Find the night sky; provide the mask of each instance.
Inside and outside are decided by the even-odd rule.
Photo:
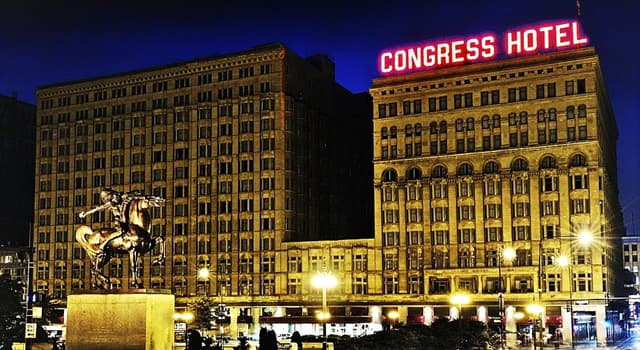
[[[302,56],[325,52],[335,61],[337,81],[353,92],[367,91],[373,78],[378,76],[377,57],[382,50],[410,43],[427,42],[442,38],[488,32],[501,36],[506,30],[544,21],[577,18],[576,0],[506,1],[355,1],[225,1],[226,5],[217,5],[220,1],[194,1],[152,2],[115,0],[98,2],[86,1],[19,0],[4,1],[0,10],[0,94],[17,93],[19,99],[33,103],[35,88],[42,85],[97,76],[189,60],[200,57],[243,50],[259,44],[278,41]],[[603,1],[581,0],[581,20],[584,32],[600,56],[619,129],[618,160],[620,197],[629,234],[640,230],[640,184],[637,180],[640,169],[640,123],[637,115],[640,78],[637,60],[639,55],[640,1],[624,0]]]

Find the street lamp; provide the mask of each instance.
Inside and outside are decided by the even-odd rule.
[[[455,294],[451,296],[450,300],[452,304],[456,305],[458,309],[459,317],[457,318],[461,319],[463,318],[462,309],[462,305],[467,304],[470,302],[470,298],[468,295],[464,294]]]
[[[203,267],[198,270],[198,279],[206,281],[205,282],[205,294],[208,299],[209,293],[209,280],[210,272],[208,268],[207,267]]]
[[[498,265],[498,300],[500,323],[500,347],[503,348],[505,343],[505,325],[503,324],[504,318],[504,293],[505,291],[503,285],[502,273],[502,269],[503,259],[507,261],[512,261],[516,256],[516,251],[512,248],[500,248],[497,261]]]
[[[325,350],[327,349],[327,345],[326,324],[331,316],[329,311],[327,307],[327,299],[326,295],[327,289],[334,288],[337,284],[337,280],[335,276],[330,272],[326,271],[326,267],[323,267],[323,271],[319,272],[313,277],[312,281],[312,285],[316,288],[322,288],[322,311],[316,314],[316,316],[321,323],[323,327],[323,338],[322,349]]]
[[[390,320],[390,329],[391,331],[399,318],[399,312],[395,310],[394,310],[387,312],[387,316]]]
[[[533,316],[533,328],[532,332],[533,344],[533,349],[535,350],[536,348],[538,321],[540,318],[543,311],[543,307],[541,305],[535,304],[530,304],[532,305],[528,305],[526,309],[529,314]]]
[[[566,255],[562,255],[558,257],[557,262],[560,267],[568,267],[569,271],[570,280],[569,299],[569,306],[568,310],[570,315],[570,325],[571,345],[573,349],[575,347],[574,336],[573,304],[573,277],[572,266],[569,257],[565,256]]]
[[[565,255],[562,255],[557,258],[557,264],[561,267],[568,267],[569,278],[570,282],[569,297],[569,302],[570,324],[571,344],[572,348],[575,348],[574,326],[573,303],[573,291],[575,282],[573,274],[572,263],[570,257]],[[584,247],[588,247],[592,243],[594,239],[593,235],[591,231],[586,229],[579,232],[575,237],[578,243]]]

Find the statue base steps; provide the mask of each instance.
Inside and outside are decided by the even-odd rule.
[[[175,297],[169,290],[132,289],[128,290],[82,291],[75,292],[67,297],[67,317],[66,350],[163,350],[172,349],[174,344],[174,322],[173,318],[175,302]]]

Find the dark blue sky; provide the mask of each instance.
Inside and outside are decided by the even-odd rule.
[[[335,61],[337,80],[353,92],[366,91],[377,73],[377,55],[385,48],[445,37],[490,32],[500,35],[507,30],[526,24],[557,19],[571,19],[576,17],[576,0],[504,1],[360,1],[226,1],[226,5],[215,5],[221,1],[192,1],[154,2],[111,0],[94,4],[90,1],[17,0],[3,2],[0,19],[0,94],[18,93],[18,98],[33,103],[36,86],[177,62],[183,60],[246,49],[258,44],[280,41],[302,56],[325,52]],[[619,129],[618,153],[619,185],[628,231],[640,230],[640,182],[635,179],[640,173],[640,123],[637,115],[639,95],[639,35],[640,2],[629,0],[597,1],[581,0],[583,30],[600,56]],[[634,214],[639,222],[632,225]]]

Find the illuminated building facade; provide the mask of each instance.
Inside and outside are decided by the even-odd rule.
[[[605,306],[607,298],[615,293],[615,278],[620,269],[620,235],[624,232],[618,198],[615,145],[618,134],[597,55],[591,46],[567,50],[377,78],[370,89],[374,103],[374,133],[375,247],[381,247],[380,273],[369,292],[416,297],[414,303],[432,306],[434,316],[449,316],[450,295],[463,292],[470,296],[469,314],[500,319],[498,304],[500,288],[504,295],[506,328],[515,331],[518,323],[514,316],[534,302],[544,307],[542,322],[552,334],[560,327],[564,342],[571,341],[571,325],[576,331],[575,341],[590,339],[605,343]],[[592,241],[583,245],[578,241],[582,231],[591,234]],[[515,250],[515,256],[508,262],[503,255],[506,249]],[[568,267],[558,266],[560,256],[570,259]]]
[[[153,212],[152,233],[167,237],[167,260],[163,266],[151,266],[149,256],[144,257],[143,278],[145,287],[173,289],[179,306],[194,297],[219,296],[231,304],[255,297],[270,303],[304,279],[299,273],[287,274],[287,242],[367,236],[372,232],[371,153],[371,102],[368,94],[353,95],[335,82],[333,62],[321,54],[304,59],[279,44],[269,44],[246,51],[128,73],[42,87],[37,90],[37,143],[35,191],[35,290],[61,300],[69,293],[90,287],[89,261],[74,238],[75,229],[83,222],[77,213],[99,205],[99,191],[105,186],[121,191],[137,190],[169,199],[166,204]],[[127,257],[116,257],[105,267],[114,289],[129,285]],[[111,226],[110,212],[101,211],[88,216],[85,222],[94,227]],[[197,271],[202,268],[211,269],[210,279],[198,279]]]
[[[322,293],[311,285],[312,275],[326,268],[336,276],[339,284],[326,295],[332,319],[329,333],[360,335],[380,328],[393,310],[399,323],[430,323],[437,317],[466,316],[500,324],[499,293],[503,294],[506,330],[515,331],[522,320],[515,319],[531,302],[544,306],[540,319],[552,335],[557,328],[567,343],[574,324],[578,340],[591,337],[605,342],[605,301],[616,292],[615,277],[621,267],[619,237],[623,231],[616,176],[616,126],[595,49],[587,47],[452,66],[413,72],[407,71],[375,79],[371,88],[373,111],[366,96],[353,96],[336,85],[323,59],[302,60],[280,46],[155,69],[38,89],[38,149],[49,147],[58,151],[50,157],[37,157],[36,200],[46,207],[36,206],[36,288],[62,299],[70,291],[89,287],[88,263],[72,238],[77,212],[97,204],[97,194],[104,185],[124,190],[138,189],[168,198],[167,206],[154,212],[153,231],[167,236],[167,264],[149,267],[149,256],[144,259],[144,284],[150,288],[171,288],[182,306],[194,298],[208,296],[230,306],[228,335],[242,331],[255,334],[261,325],[271,325],[280,333],[320,333],[315,315],[320,309]],[[128,285],[125,259],[114,259],[108,269],[116,288]],[[346,232],[347,222],[359,220],[356,231],[374,238],[361,238]],[[467,293],[470,304],[450,305],[454,293]],[[101,212],[87,222],[108,225],[110,218]],[[594,241],[581,247],[579,233],[589,231]],[[200,267],[212,270],[208,278],[197,278]],[[507,248],[515,252],[512,261],[503,257]],[[568,267],[557,264],[561,256],[570,259]],[[331,137],[353,141],[349,147]],[[368,108],[370,115],[363,120],[357,118]],[[364,183],[366,193],[355,194]],[[364,175],[372,171],[373,184]]]

